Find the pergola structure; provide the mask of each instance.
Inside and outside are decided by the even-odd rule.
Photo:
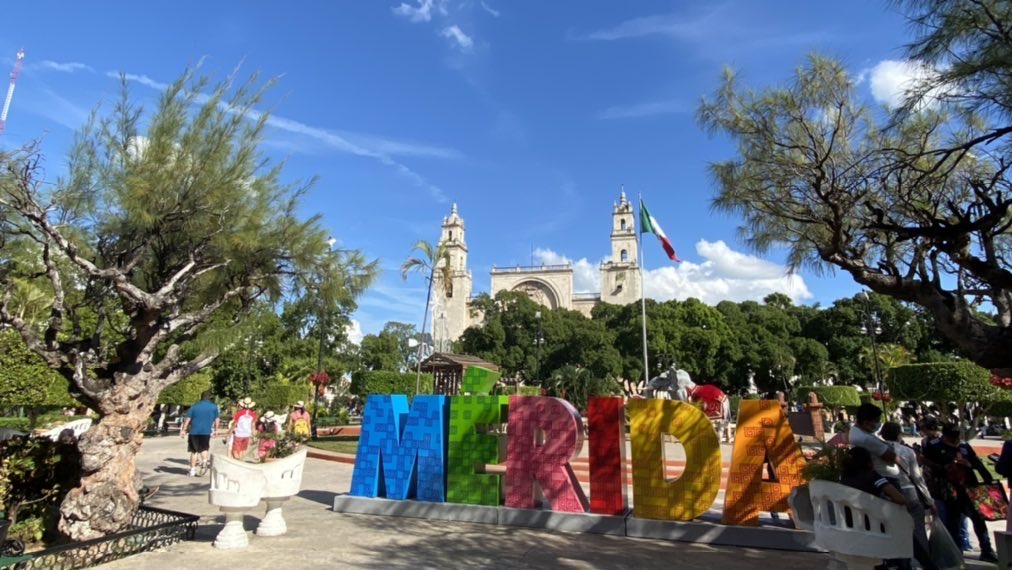
[[[467,367],[475,366],[498,372],[500,367],[473,356],[439,352],[433,354],[421,363],[421,371],[431,373],[433,377],[433,393],[451,396],[459,394],[462,378]]]

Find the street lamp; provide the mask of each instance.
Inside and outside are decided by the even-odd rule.
[[[540,310],[535,312],[535,318],[537,322],[537,330],[534,342],[536,346],[536,359],[535,380],[540,386],[540,371],[541,349],[542,344],[544,344],[544,339],[542,329],[542,314]],[[518,391],[519,389],[519,383],[518,385]]]
[[[878,387],[879,395],[884,398],[883,380],[880,368],[880,364],[877,346],[876,337],[882,333],[882,330],[879,319],[874,315],[871,305],[870,297],[866,291],[862,291],[862,296],[865,302],[865,321],[861,327],[862,334],[869,337],[873,353],[874,370]]]

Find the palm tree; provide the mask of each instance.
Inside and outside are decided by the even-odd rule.
[[[416,395],[420,388],[420,375],[421,359],[425,331],[427,325],[433,285],[437,271],[439,272],[440,284],[444,294],[450,293],[452,285],[449,250],[443,242],[435,246],[424,240],[419,240],[411,250],[419,255],[410,257],[404,261],[401,267],[402,278],[406,280],[409,273],[414,272],[427,273],[428,284],[425,308],[422,325],[419,334],[419,351],[416,368]]]

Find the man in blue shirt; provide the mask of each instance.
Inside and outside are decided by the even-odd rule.
[[[207,463],[211,437],[219,430],[219,407],[211,401],[211,390],[202,393],[202,399],[190,408],[180,432],[181,437],[188,436],[188,450],[190,454],[190,465],[189,476],[196,476],[196,469],[198,456],[203,464]]]

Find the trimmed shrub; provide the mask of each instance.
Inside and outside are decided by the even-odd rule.
[[[815,393],[821,403],[825,406],[834,408],[845,407],[856,408],[862,403],[860,394],[856,388],[852,386],[816,386],[802,388],[797,391],[800,402],[807,402],[809,393]]]
[[[969,361],[910,364],[891,368],[888,372],[887,384],[894,399],[903,400],[944,402],[989,401],[996,393],[997,389],[990,384],[990,372]]]
[[[1012,390],[1004,389],[997,389],[990,399],[984,406],[984,415],[999,417],[1012,417]]]
[[[0,429],[11,429],[19,431],[26,432],[30,429],[29,426],[30,420],[26,417],[0,417]]]
[[[311,401],[313,386],[307,383],[298,384],[272,384],[265,386],[254,392],[252,397],[256,403],[258,410],[270,410],[280,413],[289,408],[299,401]]]
[[[378,371],[361,371],[353,374],[350,390],[352,394],[362,397],[372,394],[388,395],[393,394],[403,394],[411,397],[415,396],[416,373],[411,372]],[[420,384],[421,394],[431,393],[433,386],[433,377],[429,374],[422,374]]]

